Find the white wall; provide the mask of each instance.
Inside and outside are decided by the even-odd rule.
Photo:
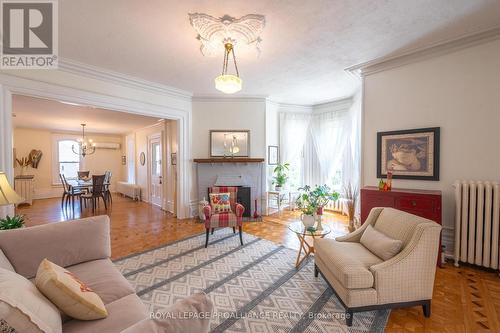
[[[383,131],[440,126],[441,130],[440,181],[426,181],[394,180],[394,187],[425,189],[437,189],[443,191],[443,222],[444,226],[443,237],[448,252],[452,251],[454,216],[454,201],[452,183],[459,179],[482,180],[500,180],[500,156],[499,151],[500,137],[500,39],[451,53],[366,76],[364,80],[364,115],[362,172],[364,185],[376,185],[376,132]]]

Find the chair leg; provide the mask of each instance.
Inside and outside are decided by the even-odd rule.
[[[351,327],[353,323],[353,312],[348,310],[346,310],[346,325],[349,327]]]
[[[210,233],[210,229],[208,228],[206,228],[206,239],[205,248],[209,247],[208,246],[209,239]]]
[[[215,228],[212,228],[211,231],[212,236],[214,234]]]
[[[318,265],[315,265],[314,270],[314,277],[316,277],[316,279],[319,275],[319,270],[317,266]]]
[[[242,226],[239,226],[239,236],[241,245],[243,246],[242,230]]]
[[[431,316],[431,300],[427,300],[422,306],[424,315],[427,319],[428,318]]]
[[[104,194],[102,197],[104,204],[106,212],[107,210],[107,201],[105,197],[104,198]]]
[[[236,233],[236,228],[234,227],[232,227],[233,231],[233,233]]]
[[[61,209],[64,209],[64,202],[66,195],[66,193],[63,193],[61,204]]]

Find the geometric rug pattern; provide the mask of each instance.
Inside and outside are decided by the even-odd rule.
[[[297,251],[244,233],[244,246],[240,245],[238,236],[229,228],[217,230],[211,237],[208,249],[204,248],[205,234],[195,235],[157,248],[118,259],[113,263],[133,286],[150,312],[161,312],[166,307],[187,296],[200,291],[206,292],[214,304],[214,314],[211,320],[210,332],[260,332],[265,333],[294,332],[383,332],[390,312],[386,310],[356,313],[354,317],[353,326],[349,328],[345,324],[345,311],[322,277],[314,278],[314,260],[311,256],[298,270],[294,267]]]

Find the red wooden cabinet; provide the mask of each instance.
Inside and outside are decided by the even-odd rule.
[[[388,191],[380,191],[376,186],[367,186],[361,189],[361,223],[365,222],[371,209],[375,207],[390,207],[432,220],[442,225],[442,210],[441,212],[442,198],[441,191],[429,190],[395,189]],[[438,264],[440,264],[441,250],[439,247]]]

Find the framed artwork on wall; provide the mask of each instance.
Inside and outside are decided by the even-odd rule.
[[[250,157],[250,130],[210,130],[210,157]]]
[[[279,162],[279,147],[277,146],[268,146],[268,165],[277,165]]]
[[[382,132],[377,132],[377,178],[386,178],[388,169],[392,171],[394,179],[434,180],[432,181],[439,181],[440,127],[434,127],[432,128],[427,128]]]

